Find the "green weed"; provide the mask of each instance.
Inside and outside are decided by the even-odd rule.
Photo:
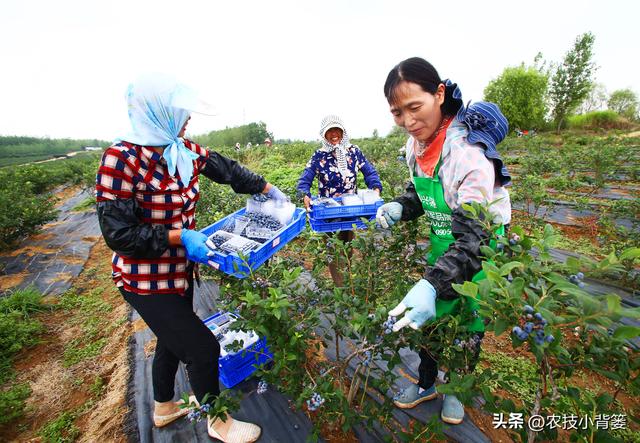
[[[80,431],[74,423],[77,415],[73,412],[64,412],[58,416],[58,417],[44,425],[39,434],[43,439],[44,442],[51,443],[69,443],[75,441],[80,434]]]
[[[23,383],[14,385],[5,390],[0,390],[0,425],[8,423],[22,416],[25,408],[25,401],[30,395],[32,391],[27,383]]]

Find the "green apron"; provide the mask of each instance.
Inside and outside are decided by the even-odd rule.
[[[413,182],[417,193],[422,203],[423,208],[431,224],[430,237],[431,249],[427,258],[428,265],[433,266],[438,258],[443,255],[455,239],[452,234],[451,225],[451,216],[452,212],[445,200],[443,188],[438,175],[441,164],[441,158],[434,171],[434,177],[413,177]],[[469,316],[470,322],[464,325],[470,332],[485,332],[484,320],[476,314],[479,309],[478,300],[467,296],[467,303],[463,305]],[[449,315],[457,314],[460,304],[461,296],[452,300],[443,300],[439,298],[436,301],[436,319]],[[485,278],[484,272],[480,271],[471,279],[475,282]],[[505,227],[501,226],[497,233],[503,235]],[[495,248],[495,243],[490,245]]]

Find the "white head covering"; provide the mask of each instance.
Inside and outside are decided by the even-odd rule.
[[[320,149],[325,152],[336,152],[338,168],[341,174],[345,176],[349,172],[346,159],[348,149],[351,145],[349,141],[348,134],[340,117],[333,115],[328,115],[322,120],[320,133],[322,142],[322,146]],[[325,137],[326,132],[332,128],[338,128],[342,130],[343,134],[342,138],[338,144],[336,145],[331,144]]]
[[[141,76],[128,86],[126,96],[129,116],[132,128],[128,134],[116,141],[124,140],[138,145],[149,146],[165,146],[162,156],[166,159],[170,175],[175,176],[177,170],[184,186],[188,185],[193,174],[193,161],[199,156],[186,148],[182,139],[177,136],[192,112],[196,112],[213,115],[211,107],[199,99],[195,91],[180,83],[174,78],[166,74],[150,73]]]

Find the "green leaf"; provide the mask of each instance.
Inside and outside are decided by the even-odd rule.
[[[568,256],[566,260],[566,264],[572,272],[577,272],[580,268],[581,264],[580,259],[577,258],[572,256]]]
[[[609,294],[606,296],[607,308],[608,306],[608,311],[612,313],[619,313],[619,312],[621,308],[621,302],[620,297],[614,294]]]
[[[477,209],[473,206],[469,204],[465,203],[464,203],[461,205],[463,209],[473,215],[473,218],[477,218],[478,214]]]
[[[626,325],[622,325],[617,328],[612,336],[617,339],[631,339],[640,336],[640,327],[630,326]]]
[[[483,271],[487,274],[490,272],[494,272],[494,273],[499,275],[499,269],[493,263],[485,261],[482,264]]]
[[[506,330],[509,325],[507,321],[505,319],[499,318],[495,321],[494,326],[494,332],[495,336],[499,336],[500,335]]]
[[[511,273],[513,269],[519,268],[520,269],[524,268],[524,264],[520,262],[514,261],[515,262],[510,262],[505,264],[500,268],[499,273],[501,276],[505,276]]]
[[[640,307],[636,307],[638,308],[626,308],[620,309],[620,310],[619,314],[624,317],[632,318],[633,319],[640,319]]]
[[[452,288],[457,292],[463,295],[471,297],[476,297],[478,290],[478,285],[472,282],[466,281],[462,285],[458,284],[452,284]]]
[[[639,246],[634,248],[630,248],[625,250],[620,256],[620,260],[633,260],[639,258],[640,258],[640,250]]]
[[[524,288],[525,280],[521,277],[516,277],[511,283],[509,286],[508,291],[510,296],[517,299],[522,299],[522,295]]]
[[[490,259],[496,255],[496,251],[492,248],[488,246],[483,246],[485,245],[481,246],[480,247],[481,255],[487,258],[488,259]]]

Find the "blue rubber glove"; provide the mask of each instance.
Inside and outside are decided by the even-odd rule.
[[[186,255],[189,260],[201,263],[205,263],[215,267],[214,263],[208,258],[213,255],[214,255],[215,245],[206,235],[200,232],[188,229],[183,229],[181,232],[181,240],[186,250]]]
[[[407,325],[416,330],[420,328],[424,323],[430,319],[435,318],[436,314],[436,291],[430,283],[426,279],[421,279],[407,294],[399,304],[389,312],[389,316],[397,317],[403,313],[407,308],[413,308],[405,314],[405,316],[394,324],[392,330],[396,332]]]
[[[290,201],[289,197],[288,197],[274,185],[272,185],[270,189],[267,193],[266,196],[276,201]]]
[[[384,228],[388,228],[393,225],[400,220],[402,216],[402,212],[403,208],[401,204],[397,202],[391,202],[383,205],[378,208],[376,215],[376,219],[379,225]]]

